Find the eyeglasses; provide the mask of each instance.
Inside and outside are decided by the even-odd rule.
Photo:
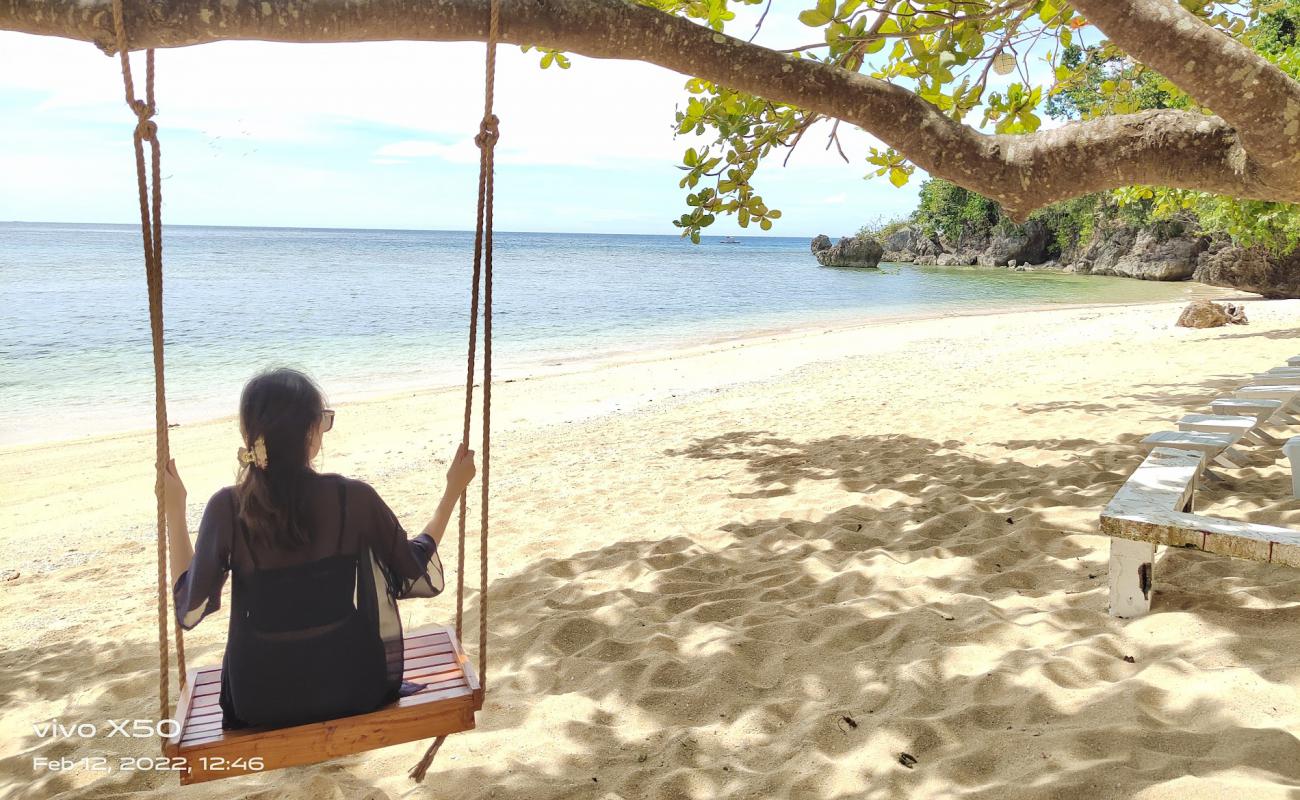
[[[321,431],[322,433],[330,431],[333,426],[335,415],[335,411],[330,409],[326,409],[321,411]]]

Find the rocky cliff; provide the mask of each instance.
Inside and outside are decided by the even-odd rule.
[[[1058,269],[1068,272],[1165,281],[1194,280],[1213,285],[1244,290],[1275,298],[1300,296],[1300,248],[1280,257],[1263,249],[1238,246],[1225,237],[1206,237],[1168,225],[1138,227],[1116,224],[1099,226],[1088,240],[1050,260],[1047,231],[1042,224],[1033,219],[1024,226],[1000,226],[987,235],[950,237],[927,235],[914,225],[900,228],[884,236],[882,261],[944,266],[971,266]]]

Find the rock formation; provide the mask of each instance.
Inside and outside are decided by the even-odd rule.
[[[1244,248],[1223,239],[1213,241],[1199,255],[1193,279],[1207,284],[1239,289],[1260,294],[1268,298],[1300,298],[1300,247],[1283,256],[1275,255],[1261,248]]]
[[[821,266],[841,267],[876,268],[882,257],[883,251],[881,244],[869,237],[862,236],[842,238],[838,244],[831,245],[829,237],[821,234],[812,240],[812,252]]]
[[[1182,311],[1176,323],[1177,326],[1193,328],[1204,328],[1217,327],[1229,324],[1248,324],[1244,311],[1240,306],[1232,303],[1221,305],[1205,300],[1199,300],[1191,303]]]
[[[1109,226],[1095,232],[1092,238],[1067,257],[1077,273],[1136,278],[1145,280],[1176,281],[1190,279],[1196,269],[1199,256],[1209,245],[1209,238],[1187,234],[1179,230],[1166,230],[1160,227],[1141,229],[1128,226]]]

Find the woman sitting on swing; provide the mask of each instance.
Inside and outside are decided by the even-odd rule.
[[[224,727],[284,727],[369,712],[421,687],[403,683],[403,639],[396,599],[434,596],[445,586],[437,548],[456,502],[475,475],[474,452],[459,449],[447,474],[447,486],[435,515],[420,535],[409,541],[396,516],[368,483],[334,474],[319,474],[311,466],[334,419],[318,387],[302,372],[278,368],[256,376],[243,388],[239,419],[244,440],[236,484],[217,491],[206,505],[194,548],[186,530],[185,489],[173,462],[168,464],[165,492],[176,614],[186,630],[219,607],[227,572],[234,572],[229,629],[223,664],[220,698]]]

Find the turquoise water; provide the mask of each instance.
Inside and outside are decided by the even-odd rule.
[[[673,347],[766,330],[894,316],[1021,308],[1056,303],[1132,302],[1178,298],[1187,286],[1068,275],[886,266],[881,272],[818,268],[804,238],[745,238],[738,244],[690,244],[672,236],[499,233],[497,237],[494,350],[499,374],[518,374],[627,351]],[[264,366],[287,364],[305,368],[322,382],[334,401],[409,387],[451,385],[463,380],[472,233],[464,232],[220,228],[167,227],[165,308],[169,398],[173,421],[184,422],[233,413],[241,382]],[[146,297],[138,228],[131,226],[0,223],[0,445],[146,428],[152,424],[152,391]]]

